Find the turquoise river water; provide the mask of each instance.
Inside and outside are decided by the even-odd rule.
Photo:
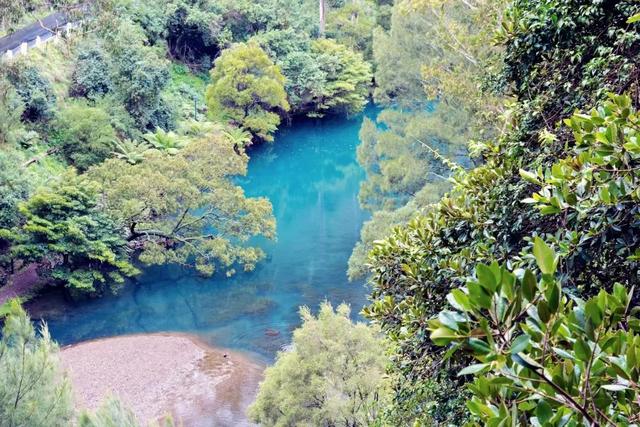
[[[150,268],[118,295],[42,312],[53,336],[62,345],[90,339],[124,334],[169,331],[194,333],[211,344],[251,352],[268,360],[272,359],[276,351],[289,342],[292,330],[299,325],[298,307],[305,304],[315,309],[324,298],[335,304],[345,301],[351,305],[355,317],[366,301],[364,283],[348,283],[346,276],[347,262],[367,214],[360,209],[357,198],[358,188],[365,174],[354,159],[362,115],[348,120],[331,118],[299,121],[277,133],[275,144],[266,144],[252,149],[248,175],[239,181],[249,196],[266,196],[271,200],[278,227],[278,241],[261,243],[269,256],[252,272],[239,274],[231,279],[215,278],[205,279],[194,276],[177,267]],[[372,117],[376,112],[370,107],[365,113]]]

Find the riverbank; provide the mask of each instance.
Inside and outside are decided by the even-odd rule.
[[[10,275],[6,285],[0,287],[0,306],[1,306],[11,299],[16,298],[27,300],[36,294],[39,290],[45,286],[46,282],[39,277],[37,269],[38,269],[38,264],[32,263],[27,265],[12,275]]]
[[[172,415],[178,426],[247,426],[252,425],[246,418],[246,409],[254,399],[265,366],[241,353],[211,347],[191,335],[181,334],[150,334],[122,336],[79,343],[61,349],[61,361],[73,385],[77,408],[95,409],[108,393],[113,393],[132,409],[140,421],[145,424],[167,414]]]

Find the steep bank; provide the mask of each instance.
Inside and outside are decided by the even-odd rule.
[[[61,351],[62,364],[67,371],[72,382],[78,408],[95,409],[110,392],[120,397],[135,413],[141,422],[146,423],[168,413],[173,416],[178,425],[191,426],[211,426],[224,425],[245,426],[252,425],[245,416],[246,408],[254,399],[264,366],[241,353],[210,347],[192,336],[184,334],[151,334],[122,336],[85,342],[65,347]]]

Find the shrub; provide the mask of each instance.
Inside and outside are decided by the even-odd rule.
[[[35,122],[42,122],[47,121],[53,117],[53,109],[56,99],[51,84],[40,73],[37,68],[20,63],[17,63],[7,67],[7,77],[10,83],[14,86],[24,105],[24,109],[22,113],[22,119],[26,121]]]
[[[111,120],[108,114],[100,108],[91,106],[79,101],[70,103],[62,108],[54,124],[57,141],[65,158],[82,171],[95,164],[99,163],[111,155],[116,138],[116,134],[111,124]]]
[[[349,308],[342,303],[335,313],[330,303],[323,303],[317,317],[313,316],[308,308],[300,309],[303,325],[294,332],[292,349],[279,353],[275,365],[267,369],[255,403],[248,410],[253,420],[267,426],[300,425],[367,426],[378,418],[380,408],[388,395],[384,377],[385,361],[384,348],[375,328],[362,323],[353,323],[349,318]]]
[[[228,121],[249,131],[259,138],[269,141],[273,140],[273,134],[280,122],[280,112],[289,110],[289,106],[284,88],[284,78],[279,69],[256,43],[242,43],[224,51],[216,61],[211,74],[212,83],[207,87],[206,101],[212,116],[216,118]]]
[[[75,68],[73,72],[71,86],[69,91],[71,96],[82,97],[93,99],[97,97],[105,95],[113,90],[113,84],[111,80],[111,72],[108,55],[106,51],[98,45],[89,45],[80,50],[77,56]]]
[[[467,404],[469,411],[484,425],[504,424],[509,425],[635,425],[640,406],[638,402],[640,373],[637,362],[640,357],[640,308],[632,305],[633,292],[629,292],[620,284],[614,285],[612,294],[601,289],[598,295],[586,301],[562,291],[561,281],[555,277],[558,266],[558,255],[542,240],[536,237],[533,251],[540,274],[531,269],[513,271],[497,263],[476,265],[474,278],[468,280],[465,287],[453,290],[447,298],[454,309],[441,311],[437,317],[429,321],[430,338],[438,345],[452,345],[449,354],[462,349],[469,351],[478,362],[462,369],[457,375],[473,375],[476,380],[468,386],[474,396]]]

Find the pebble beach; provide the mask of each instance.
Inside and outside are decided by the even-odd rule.
[[[252,426],[246,416],[246,409],[254,399],[265,366],[245,354],[209,346],[193,336],[184,334],[149,334],[121,336],[84,342],[62,348],[61,353],[62,364],[73,385],[77,409],[96,409],[108,394],[115,395],[131,408],[141,423],[147,424],[167,415],[171,415],[178,425],[197,427],[204,426]]]

